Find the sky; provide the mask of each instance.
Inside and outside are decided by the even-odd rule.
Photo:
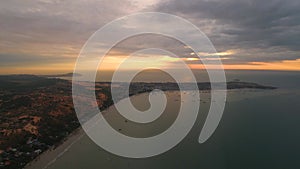
[[[210,40],[216,49],[217,53],[197,53],[206,60],[214,60],[212,56],[216,55],[220,57],[225,69],[283,70],[300,70],[300,0],[171,0],[76,0],[11,0],[0,2],[0,74],[14,74],[27,73],[40,74],[72,72],[77,58],[81,49],[90,36],[100,28],[115,19],[138,12],[163,12],[179,16],[189,21],[198,27]],[[145,35],[143,36],[129,38],[114,47],[107,55],[101,66],[102,69],[114,69],[129,55],[133,55],[125,68],[130,69],[146,66],[148,62],[153,62],[158,67],[165,67],[176,68],[176,61],[184,60],[192,69],[203,69],[204,67],[191,49],[178,41],[164,36]],[[132,52],[150,47],[162,47],[177,54],[178,58],[161,53],[150,51],[132,54]],[[114,34],[119,34],[131,27],[115,30]],[[133,25],[140,26],[146,22],[137,20]],[[177,30],[177,25],[171,23],[171,29]],[[160,27],[160,25],[147,25],[154,26]]]

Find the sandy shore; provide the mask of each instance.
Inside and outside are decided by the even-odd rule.
[[[52,148],[44,152],[40,155],[34,160],[27,164],[24,168],[25,169],[45,169],[47,168],[63,155],[66,152],[72,147],[72,145],[82,138],[85,134],[85,133],[81,127],[74,131],[67,137],[64,139],[63,143],[59,145],[55,148]]]

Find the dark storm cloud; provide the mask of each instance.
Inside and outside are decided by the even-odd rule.
[[[260,57],[258,58],[253,55],[252,58],[247,56],[243,56],[243,54],[234,56],[237,60],[262,61],[296,59],[300,57],[295,53],[300,51],[300,0],[184,0],[170,0],[157,6],[157,11],[167,12],[179,15],[191,20],[199,26],[209,37],[218,49],[224,50],[229,49],[244,49],[245,51],[252,52],[266,50],[273,56]],[[290,51],[285,56],[281,51]],[[204,24],[207,20],[212,22]],[[275,51],[280,48],[280,53]],[[206,31],[205,27],[209,27],[208,31]]]

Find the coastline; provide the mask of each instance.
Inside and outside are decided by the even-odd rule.
[[[23,169],[46,169],[48,168],[67,152],[68,152],[68,150],[72,148],[72,146],[78,142],[82,137],[86,135],[85,131],[80,127],[76,129],[61,141],[61,143],[54,147],[54,146],[48,150],[42,153],[26,165]],[[119,102],[116,103],[111,105],[101,112],[104,115],[109,111],[111,107],[112,107]],[[129,96],[132,97],[137,97],[144,94],[150,92],[145,92],[141,93],[137,93],[133,95]],[[166,92],[172,92],[177,91],[179,90],[170,90]],[[203,90],[198,90],[201,91],[205,91]],[[209,92],[209,90],[206,91]]]
[[[23,169],[50,169],[54,168],[56,162],[61,163],[60,159],[62,158],[63,159],[66,154],[70,154],[74,153],[74,148],[77,149],[78,144],[86,135],[84,131],[81,127],[79,127],[68,135],[57,147],[44,152],[41,154],[35,159],[26,165]],[[209,90],[205,91],[200,91],[198,92],[203,92],[208,97],[203,98],[207,98],[202,101],[204,105],[206,104],[206,105],[207,106],[203,106],[208,108],[206,103],[207,103],[208,103],[210,99],[209,95],[207,95],[209,92]],[[106,113],[114,104],[102,112],[104,116]],[[141,93],[131,96],[132,97],[137,97],[137,96],[145,94],[146,93]],[[240,88],[236,90],[232,90],[239,93],[242,92]],[[247,90],[245,91],[252,92],[252,90],[251,90]],[[257,97],[257,93],[253,93],[256,95]],[[72,163],[68,165],[72,166]],[[107,163],[103,164],[105,166],[106,164]],[[173,91],[169,91],[172,92],[173,94]],[[61,167],[64,168],[66,167]]]
[[[25,169],[46,169],[58,159],[66,152],[78,141],[86,134],[84,130],[80,127],[76,129],[72,132],[66,137],[62,140],[60,144],[49,149],[50,150],[45,151],[38,156],[30,162],[25,165],[26,166],[22,168]],[[113,107],[116,103],[111,105],[104,110],[102,112],[103,116],[111,107]],[[134,95],[133,95],[129,97],[134,97],[147,93],[147,92],[143,93],[138,93]]]
[[[68,149],[72,147],[72,145],[82,138],[85,134],[85,133],[81,127],[80,127],[71,132],[62,142],[62,143],[55,147],[51,148],[48,150],[44,152],[37,157],[26,165],[23,169],[46,169],[65,153]]]
[[[78,141],[82,138],[85,134],[84,130],[80,127],[79,127],[72,132],[66,137],[62,140],[60,144],[56,146],[51,148],[48,150],[42,153],[30,162],[23,167],[23,169],[46,169],[58,159],[66,152]],[[272,87],[255,84],[253,88],[250,87],[246,85],[247,90],[248,89],[256,88],[257,89],[276,89]],[[242,89],[236,86],[227,89],[230,90],[236,89],[239,90],[244,89],[245,86],[242,85],[249,84],[253,84],[255,83],[247,83],[241,82]],[[131,97],[135,97],[142,94],[148,93],[148,91],[143,91],[145,92],[136,93],[130,96]],[[114,106],[114,104],[112,104],[104,110],[102,112],[104,115],[107,109],[108,111],[110,107]],[[208,89],[199,89],[200,92],[210,92],[210,90]],[[175,91],[179,91],[177,90],[166,90],[170,92]]]
[[[56,146],[54,146],[48,150],[42,153],[30,162],[25,165],[26,166],[22,168],[25,169],[46,169],[58,159],[66,152],[78,141],[86,134],[84,130],[80,127],[76,129],[72,132],[66,137],[62,140],[60,144]],[[103,116],[104,115],[105,115],[106,110],[109,110],[114,104],[102,111]],[[136,94],[129,97],[134,97],[145,93],[140,93]]]

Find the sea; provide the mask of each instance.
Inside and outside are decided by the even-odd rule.
[[[300,72],[278,71],[264,71],[228,70],[226,73],[227,81],[241,81],[250,82],[277,87],[275,90],[247,89],[236,89],[227,91],[227,99],[223,116],[214,134],[205,142],[201,144],[197,141],[206,118],[210,105],[211,94],[206,91],[200,91],[201,101],[199,112],[196,122],[189,134],[178,144],[170,150],[162,154],[156,156],[145,158],[128,158],[115,155],[103,149],[93,142],[87,135],[83,135],[71,145],[58,157],[51,161],[45,168],[50,169],[64,169],[68,168],[77,169],[300,169]],[[177,97],[185,91],[169,91],[166,94],[168,101],[164,116],[154,124],[145,125],[136,123],[126,120],[123,116],[119,116],[114,107],[110,107],[105,114],[110,121],[113,128],[126,135],[135,135],[139,137],[145,137],[148,135],[153,135],[167,127],[176,117],[176,110],[180,102]],[[149,108],[148,93],[145,93],[131,97],[131,101],[136,108],[140,110],[145,110]],[[137,81],[153,82],[155,77],[157,81],[166,82],[170,80],[152,72],[146,76],[140,76]],[[203,72],[194,73],[198,78],[200,82],[209,80],[205,76]],[[110,79],[100,75],[96,81],[106,81]],[[186,91],[185,94],[192,94],[199,91]]]

